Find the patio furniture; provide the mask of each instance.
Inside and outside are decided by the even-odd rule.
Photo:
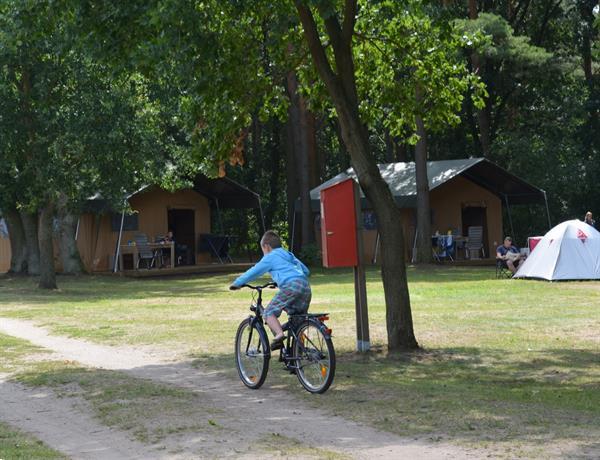
[[[229,254],[229,249],[233,236],[228,235],[206,234],[201,234],[200,239],[199,250],[211,253],[211,255],[217,258],[221,264],[225,263],[227,261],[234,263]]]
[[[483,226],[471,226],[467,228],[468,232],[468,241],[466,242],[466,246],[470,259],[479,259],[485,257],[485,252],[483,244]]]
[[[139,269],[140,263],[144,260],[146,264],[146,268],[150,269],[154,266],[159,257],[158,251],[151,248],[148,239],[147,235],[143,233],[138,233],[134,235],[134,239],[137,249],[137,253],[136,269]]]
[[[456,244],[454,240],[453,235],[432,235],[433,254],[434,258],[439,262],[443,259],[449,259],[454,262],[453,256],[455,253]]]

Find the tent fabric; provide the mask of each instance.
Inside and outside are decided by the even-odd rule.
[[[429,190],[433,190],[457,176],[462,176],[497,195],[513,204],[544,203],[544,191],[528,183],[493,163],[483,158],[471,158],[467,159],[436,161],[427,162]],[[404,208],[415,208],[417,191],[416,186],[415,162],[399,162],[378,165],[381,175],[388,184],[399,207]],[[311,190],[311,206],[314,210],[319,211],[320,190],[350,177],[357,180],[353,168],[350,168]],[[369,208],[368,204],[361,189],[361,196],[363,208]]]
[[[551,229],[539,242],[529,256],[521,265],[514,277],[519,278],[532,278],[552,281],[557,280],[585,280],[600,279],[600,232],[582,221],[576,220],[571,220],[562,223]]]
[[[261,208],[260,196],[242,185],[227,177],[219,178],[210,178],[202,174],[197,174],[192,180],[193,185],[192,189],[198,193],[207,197],[221,208],[245,209],[246,208],[257,209]],[[109,201],[97,193],[86,201],[84,208],[84,212],[100,213],[115,211]],[[153,187],[152,185],[146,185],[134,192],[129,194],[124,198],[129,199]]]

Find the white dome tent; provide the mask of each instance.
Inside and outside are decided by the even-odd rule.
[[[551,229],[540,241],[527,259],[523,262],[514,276],[516,278],[530,278],[543,279],[551,281],[558,280],[585,280],[600,279],[600,232],[582,221],[576,220],[571,220],[562,223]]]

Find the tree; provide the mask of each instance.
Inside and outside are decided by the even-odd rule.
[[[74,217],[87,197],[97,192],[122,207],[124,193],[150,177],[153,165],[164,164],[155,107],[148,101],[146,84],[139,76],[118,74],[92,61],[74,47],[71,33],[70,12],[67,2],[5,0],[0,5],[0,52],[3,59],[0,92],[8,97],[9,103],[0,107],[2,120],[11,120],[10,135],[1,138],[2,174],[8,181],[11,193],[3,197],[3,207],[19,209],[30,256],[39,247],[40,261],[40,288],[56,288],[53,239],[55,211],[59,211],[63,226],[62,242],[66,245],[65,269],[77,272],[81,271],[74,239]],[[33,265],[29,257],[29,272]]]

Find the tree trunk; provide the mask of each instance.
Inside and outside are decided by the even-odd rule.
[[[38,239],[38,218],[37,214],[29,213],[21,210],[20,215],[23,226],[27,248],[27,271],[29,275],[36,276],[40,274],[40,251]]]
[[[479,131],[479,142],[482,154],[486,158],[490,156],[491,146],[491,132],[490,109],[489,107],[490,99],[489,97],[484,99],[485,105],[482,109],[476,109],[476,114]],[[483,78],[482,71],[482,60],[478,53],[473,52],[470,58],[473,72]],[[469,12],[469,18],[472,20],[476,20],[478,16],[477,0],[469,0],[468,4]]]
[[[270,167],[270,174],[269,183],[270,187],[269,194],[269,201],[265,211],[265,224],[267,229],[272,228],[272,225],[277,208],[277,204],[280,197],[280,185],[281,163],[281,133],[282,125],[277,119],[273,119],[271,123],[271,135],[268,143],[269,147]]]
[[[296,208],[296,201],[299,197],[299,189],[296,164],[294,153],[294,137],[292,124],[292,120],[288,119],[286,126],[286,138],[285,142],[286,160],[286,181],[287,209],[289,237],[288,245],[291,250],[295,250],[300,247],[300,231],[298,227]]]
[[[374,209],[377,219],[381,238],[382,276],[386,305],[386,321],[388,337],[388,348],[393,351],[418,348],[414,333],[406,273],[404,239],[401,213],[395,202],[390,189],[382,177],[370,147],[367,129],[360,120],[358,99],[352,49],[352,37],[355,19],[357,15],[357,2],[349,0],[345,4],[343,26],[341,26],[336,15],[332,15],[329,10],[322,12],[322,18],[332,45],[336,72],[334,72],[321,41],[315,20],[309,7],[301,0],[296,0],[295,4],[302,24],[313,62],[326,87],[339,119],[342,137],[351,158],[351,162],[361,187]]]
[[[432,263],[431,232],[431,217],[429,187],[427,169],[427,136],[423,120],[419,115],[415,116],[417,132],[419,139],[415,147],[415,164],[416,176],[417,198],[417,263]]]
[[[45,289],[57,289],[56,280],[56,274],[54,262],[53,229],[52,229],[54,212],[53,207],[51,203],[47,203],[41,210],[39,220],[39,238],[40,260],[40,276],[39,287]]]
[[[69,211],[66,205],[66,199],[62,199],[57,206],[57,214],[59,225],[59,244],[63,273],[67,274],[80,275],[85,271],[81,259],[75,238],[77,226],[78,218]]]
[[[3,213],[8,229],[11,249],[11,260],[9,273],[20,274],[27,274],[27,247],[24,228],[19,214],[15,208],[4,208]]]
[[[287,88],[291,103],[289,111],[293,140],[293,149],[296,167],[296,173],[298,178],[299,192],[301,203],[301,243],[303,247],[314,241],[313,228],[313,222],[310,204],[310,170],[309,166],[311,153],[310,152],[309,126],[308,113],[305,102],[302,97],[298,94],[298,83],[296,74],[293,72],[289,72],[287,78]]]

